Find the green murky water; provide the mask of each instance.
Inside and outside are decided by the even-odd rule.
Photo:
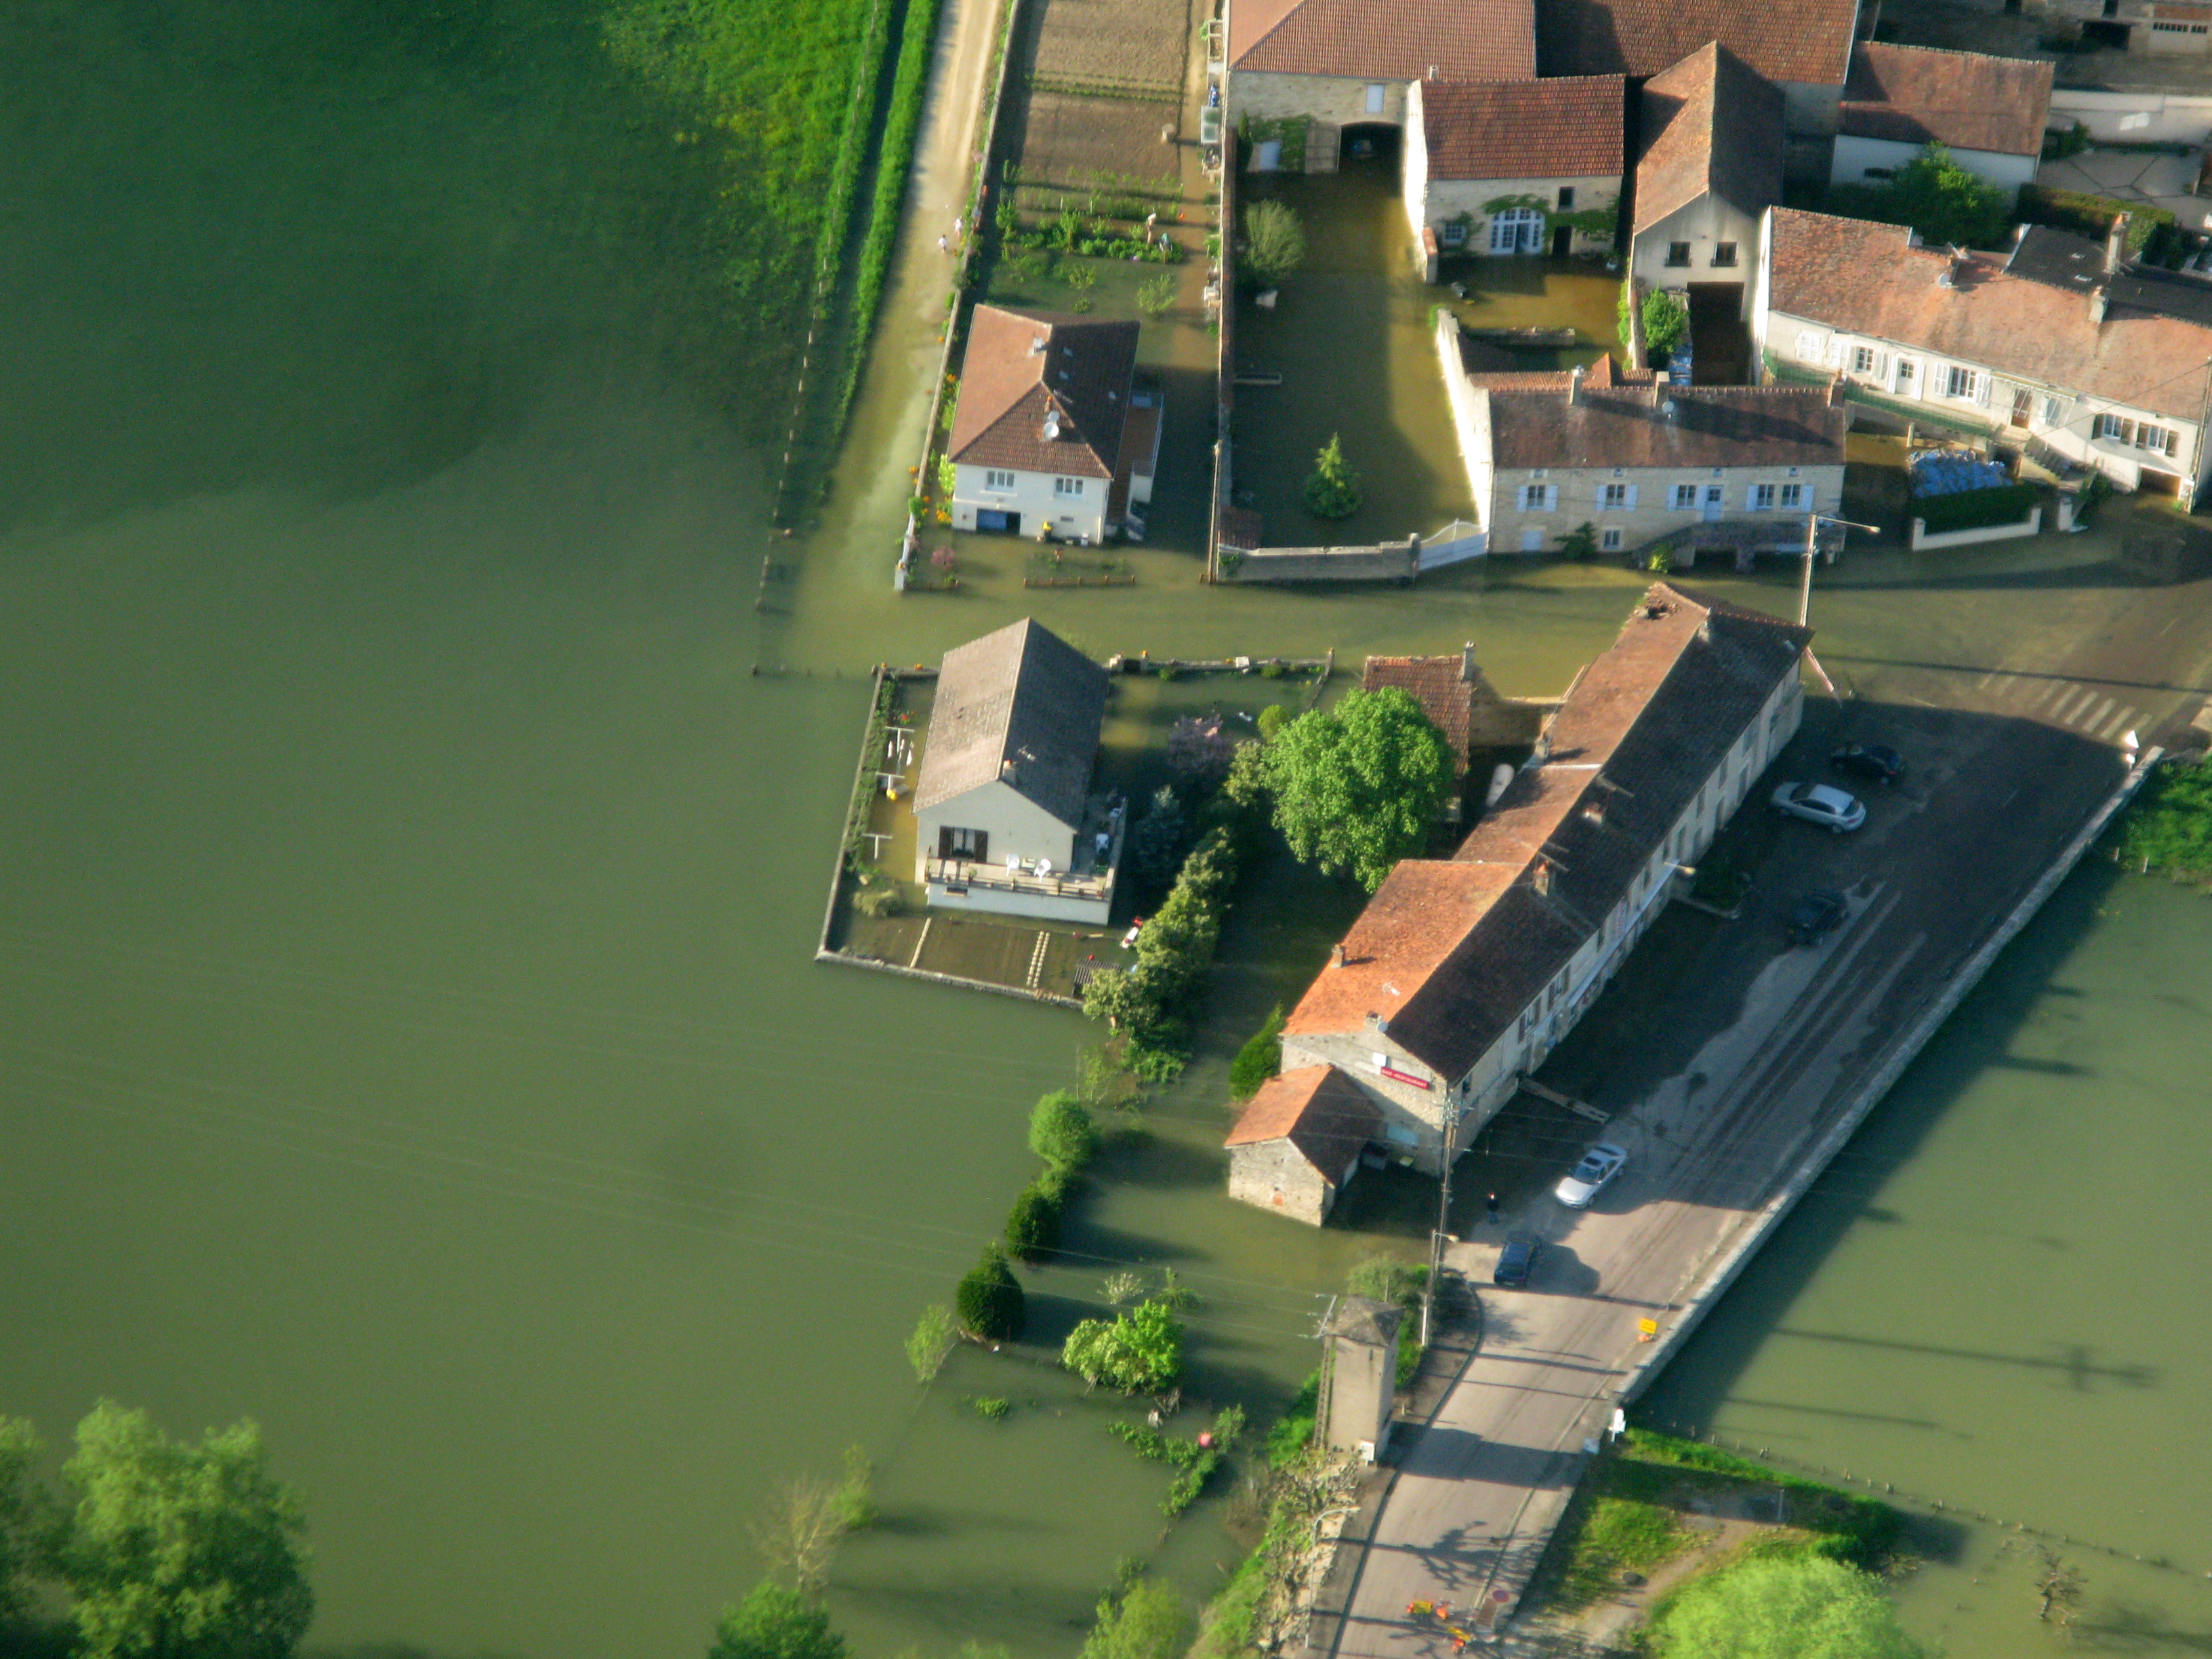
[[[869,1448],[885,1522],[840,1559],[832,1599],[862,1653],[944,1650],[969,1634],[1042,1656],[1071,1651],[1117,1556],[1150,1555],[1197,1597],[1237,1552],[1214,1504],[1166,1529],[1159,1470],[1133,1459],[1034,1347],[961,1356],[925,1396],[898,1353],[917,1308],[945,1292],[1030,1172],[1019,1120],[1085,1036],[1073,1017],[808,963],[872,660],[919,660],[1028,609],[1101,653],[1449,649],[1473,637],[1502,687],[1553,691],[1612,633],[1632,579],[1588,567],[1480,572],[1358,598],[1196,589],[1197,550],[1170,508],[1133,589],[1024,593],[1016,565],[957,594],[897,601],[889,589],[907,449],[933,362],[937,276],[896,286],[846,474],[810,536],[769,541],[759,470],[691,353],[684,178],[624,167],[586,33],[518,33],[489,88],[337,3],[294,14],[313,40],[236,40],[196,9],[72,13],[71,76],[10,34],[5,363],[0,366],[0,1178],[9,1196],[1,1404],[60,1437],[97,1395],[143,1403],[179,1430],[253,1414],[310,1504],[325,1645],[600,1659],[697,1652],[716,1610],[757,1572],[745,1528],[775,1485]],[[2202,1163],[2186,1079],[2202,1031],[2155,1000],[2203,959],[2203,906],[2149,888],[2102,895],[2084,882],[2008,963],[2021,1007],[2050,1010],[2074,1073],[1998,1062],[2038,1028],[2002,1003],[1920,1069],[1847,1226],[1802,1220],[1672,1385],[1685,1413],[1797,1400],[1774,1424],[1898,1482],[2184,1558],[2195,1534],[2185,1480],[2204,1365],[2185,1295]],[[1218,1195],[1220,1081],[1233,1041],[1298,983],[1348,909],[1340,891],[1294,884],[1235,922],[1206,1051],[1081,1209],[1067,1261],[1032,1281],[1042,1339],[1085,1313],[1113,1267],[1173,1263],[1199,1293],[1193,1393],[1267,1406],[1307,1369],[1313,1299],[1368,1243],[1233,1210]],[[1869,659],[1925,659],[1931,622],[1877,563],[1824,604]],[[1913,1589],[1907,1610],[1960,1653],[2001,1652],[2017,1610],[1951,1583],[1972,1550]],[[1928,1401],[1877,1409],[1954,1433],[1821,1415],[1836,1351]],[[1957,594],[1946,628],[2071,627],[2067,595]],[[1781,1323],[1849,1334],[1936,1320],[1922,1346],[2064,1360],[2062,1369],[1769,1335]],[[2212,1620],[2174,1583],[2091,1567],[2093,1583],[2199,1633]],[[1188,365],[1189,339],[1147,339],[1163,372]],[[965,1407],[981,1392],[1015,1402],[996,1426]],[[1169,465],[1203,468],[1195,416]],[[787,568],[756,609],[760,557]]]

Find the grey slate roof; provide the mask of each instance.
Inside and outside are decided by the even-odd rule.
[[[1323,1334],[1376,1346],[1388,1347],[1394,1343],[1405,1315],[1402,1309],[1395,1304],[1364,1297],[1348,1294],[1339,1297]]]
[[[1109,680],[1105,670],[1031,619],[1024,619],[949,651],[943,659],[913,805],[922,811],[999,779],[1063,823],[1079,823],[1099,741]]]

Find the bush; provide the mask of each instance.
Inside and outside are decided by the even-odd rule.
[[[1056,1091],[1042,1097],[1032,1109],[1028,1134],[1030,1148],[1052,1169],[1070,1173],[1086,1165],[1097,1153],[1100,1141],[1099,1132],[1086,1107],[1073,1093]]]
[[[1176,295],[1176,283],[1173,276],[1164,272],[1147,279],[1138,286],[1135,297],[1138,308],[1146,318],[1157,320],[1173,307]]]
[[[1278,1003],[1257,1032],[1240,1048],[1230,1069],[1230,1088],[1233,1099],[1249,1100],[1266,1082],[1279,1073],[1282,1058],[1280,1036],[1285,1020],[1284,1008]]]
[[[956,1307],[960,1325],[972,1335],[986,1340],[999,1341],[1018,1340],[1025,1326],[1025,1295],[996,1243],[987,1247],[981,1261],[960,1282],[956,1293]]]
[[[2179,880],[2201,881],[2212,875],[2212,763],[2201,760],[2192,763],[2170,763],[2155,769],[2121,822],[2115,853],[2124,866],[2147,873],[2155,869]]]
[[[1245,246],[1238,271],[1249,285],[1261,289],[1275,286],[1305,261],[1306,241],[1303,226],[1295,211],[1278,201],[1259,201],[1244,210]]]
[[[1303,486],[1307,509],[1322,519],[1341,520],[1357,512],[1364,496],[1361,478],[1343,457],[1340,435],[1334,434],[1317,455],[1314,470]]]
[[[1923,1650],[1904,1633],[1878,1579],[1839,1563],[1810,1556],[1791,1559],[1753,1559],[1690,1582],[1671,1600],[1650,1626],[1654,1650],[1663,1659],[1917,1659]]]
[[[2131,216],[2125,246],[2130,256],[2141,253],[2155,232],[2172,233],[2175,222],[2172,212],[2142,202],[2128,202],[2030,184],[2020,187],[2015,210],[2022,221],[2065,230],[2101,241],[2116,217],[2124,211]]]
[[[977,1397],[971,1402],[977,1415],[989,1421],[1003,1420],[1010,1413],[1010,1403],[1006,1399],[997,1397]]]
[[[2045,160],[2064,160],[2081,153],[2089,148],[2091,141],[2089,131],[2085,123],[2076,119],[2063,131],[2045,131],[2042,153]]]
[[[872,885],[859,891],[853,899],[853,908],[859,915],[873,919],[894,917],[902,914],[904,902],[896,886]]]
[[[1177,1593],[1170,1585],[1138,1577],[1117,1598],[1111,1594],[1098,1603],[1097,1621],[1084,1644],[1080,1659],[1178,1659],[1188,1644],[1191,1620]]]
[[[1279,1470],[1291,1467],[1304,1457],[1314,1440],[1317,1420],[1319,1372],[1310,1373],[1280,1418],[1272,1425],[1263,1443],[1265,1456],[1272,1468]]]
[[[1843,185],[1831,186],[1822,204],[1828,212],[1911,227],[1929,244],[1989,248],[2005,240],[2008,233],[2009,205],[2003,192],[1960,166],[1941,143],[1929,143],[1887,180],[1875,185]]]
[[[1027,1186],[1015,1201],[1006,1222],[1005,1237],[1007,1252],[1024,1261],[1035,1262],[1050,1255],[1058,1244],[1063,1202],[1059,1189],[1042,1180]]]
[[[2041,498],[2039,489],[2033,484],[2017,483],[1913,499],[1911,514],[1922,520],[1929,533],[2023,522]]]
[[[1132,879],[1141,887],[1153,890],[1170,883],[1190,846],[1190,822],[1173,787],[1163,785],[1149,799],[1147,811],[1129,833],[1126,862]]]
[[[926,1307],[906,1345],[906,1352],[919,1382],[926,1384],[937,1376],[957,1338],[953,1310],[939,1304]]]
[[[1126,1393],[1151,1392],[1170,1385],[1181,1372],[1184,1328],[1166,1303],[1155,1298],[1109,1322],[1093,1319],[1079,1322],[1070,1334],[1063,1347],[1062,1364],[1095,1386],[1104,1385]]]
[[[1670,290],[1653,289],[1645,295],[1641,309],[1646,349],[1650,354],[1671,353],[1688,334],[1689,316],[1685,297]]]

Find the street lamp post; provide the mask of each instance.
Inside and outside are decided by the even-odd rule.
[[[1798,622],[1801,626],[1807,624],[1809,614],[1809,601],[1817,545],[1817,526],[1825,522],[1849,528],[1856,528],[1875,534],[1880,534],[1880,527],[1844,520],[1834,515],[1808,512],[1806,532]]]

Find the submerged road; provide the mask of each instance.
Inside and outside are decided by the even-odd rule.
[[[1632,969],[1651,994],[1601,1001],[1544,1077],[1615,1115],[1589,1138],[1617,1140],[1632,1154],[1624,1173],[1589,1212],[1567,1211],[1546,1193],[1447,1256],[1480,1290],[1486,1314],[1483,1343],[1427,1426],[1401,1425],[1392,1472],[1351,1527],[1319,1600],[1308,1652],[1322,1656],[1446,1655],[1455,1644],[1434,1620],[1407,1616],[1413,1601],[1449,1603],[1458,1627],[1492,1632],[1511,1613],[1580,1475],[1586,1443],[1601,1435],[1639,1363],[1659,1352],[1639,1340],[1639,1321],[1657,1321],[1662,1345],[1723,1288],[1732,1258],[1866,1103],[1866,1085],[2128,775],[2109,710],[2087,727],[2063,718],[2069,696],[2046,701],[2056,717],[1980,699],[1980,708],[1939,709],[1921,701],[1808,705],[1806,730],[1753,793],[1717,850],[1757,872],[1739,922],[1652,935]],[[1867,828],[1848,838],[1774,818],[1757,805],[1782,781],[1826,775],[1820,759],[1844,738],[1887,741],[1907,754],[1911,771],[1893,789],[1870,786]],[[1846,892],[1848,921],[1813,949],[1784,949],[1779,921],[1796,896],[1815,886]],[[1507,1234],[1533,1233],[1545,1246],[1526,1289],[1497,1290],[1488,1279]],[[2178,687],[2137,694],[2142,736],[2195,703]]]

